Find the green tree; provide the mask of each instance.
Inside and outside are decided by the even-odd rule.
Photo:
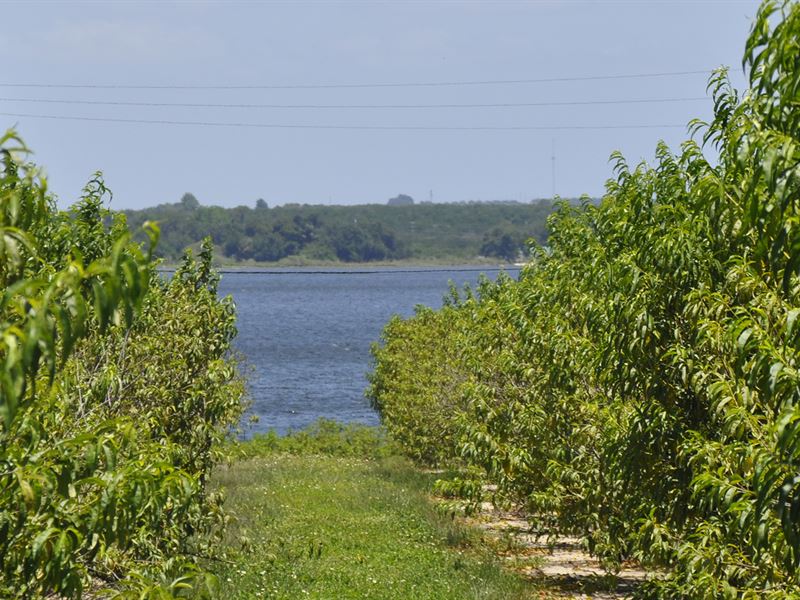
[[[0,596],[9,598],[80,597],[93,580],[109,585],[123,598],[210,597],[215,586],[214,578],[194,564],[194,556],[214,551],[213,537],[223,523],[219,497],[207,492],[204,481],[219,455],[219,444],[241,413],[242,384],[228,350],[236,329],[232,301],[218,299],[209,243],[196,260],[189,254],[169,283],[157,277],[152,251],[159,231],[150,225],[145,248],[131,241],[123,215],[112,215],[102,204],[108,192],[99,173],[87,184],[82,198],[68,211],[58,211],[36,169],[18,159],[26,150],[13,132],[0,139],[0,358]]]
[[[480,250],[480,254],[484,256],[502,258],[509,262],[512,262],[517,259],[521,251],[522,246],[512,233],[499,228],[495,228],[485,234],[483,240]]]
[[[187,192],[181,197],[180,204],[184,209],[190,210],[194,210],[198,208],[200,204],[196,197],[192,194]]]
[[[414,318],[387,326],[383,346],[375,351],[373,399],[390,431],[401,431],[409,455],[418,457],[439,425],[440,411],[449,402],[457,446],[438,459],[463,465],[462,482],[442,489],[458,490],[477,502],[486,482],[494,484],[495,497],[524,505],[544,531],[581,536],[611,571],[630,557],[664,573],[636,591],[642,598],[800,598],[800,379],[798,375],[800,295],[800,105],[796,102],[800,68],[800,3],[763,3],[744,50],[750,89],[739,95],[721,70],[710,78],[715,113],[711,123],[692,122],[694,136],[676,153],[658,143],[654,163],[630,166],[618,152],[613,155],[614,176],[601,203],[561,204],[549,220],[548,248],[538,248],[517,282],[484,283],[475,294],[427,319]],[[423,352],[434,328],[453,345],[449,352]],[[461,375],[461,384],[449,390],[451,372]],[[713,162],[704,155],[703,144],[713,148]],[[418,398],[426,398],[427,411],[417,410]]]

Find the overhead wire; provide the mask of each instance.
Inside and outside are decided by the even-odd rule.
[[[659,72],[578,76],[515,79],[415,82],[349,83],[277,84],[248,84],[242,85],[220,84],[203,85],[157,84],[109,84],[87,83],[0,82],[0,87],[11,88],[50,88],[73,89],[121,89],[176,90],[226,90],[333,89],[375,88],[479,86],[488,85],[510,85],[544,83],[649,78],[709,74],[711,69],[700,70],[672,71]]]
[[[405,104],[286,104],[264,103],[219,103],[130,101],[36,98],[18,98],[0,97],[0,102],[58,104],[104,106],[197,108],[276,109],[454,109],[499,108],[600,105],[664,103],[674,103],[709,100],[707,96],[696,96],[694,97],[657,98],[590,100],[522,102],[483,103]]]
[[[356,109],[360,110],[383,109],[459,109],[610,105],[693,102],[707,99],[707,97],[691,97],[649,98],[621,98],[605,100],[572,100],[513,102],[374,104],[361,103],[345,104],[309,103],[304,104],[268,103],[157,102],[151,101],[76,99],[59,98],[2,97],[0,103],[32,103],[96,106],[187,108],[266,109]],[[238,128],[324,130],[403,131],[543,131],[684,128],[684,124],[547,125],[372,125],[241,122],[85,116],[6,111],[0,114],[9,117],[92,122]],[[706,70],[682,71],[497,80],[331,84],[253,85],[171,85],[22,83],[0,82],[0,88],[20,87],[74,89],[207,90],[306,89],[469,86],[644,78],[707,74]]]
[[[585,125],[509,126],[419,126],[345,125],[311,124],[263,123],[203,121],[183,121],[175,120],[74,116],[8,112],[0,112],[0,116],[6,116],[22,118],[33,118],[53,120],[63,120],[116,123],[219,127],[277,129],[334,130],[397,131],[541,131],[639,129],[685,128],[686,124],[631,124]]]

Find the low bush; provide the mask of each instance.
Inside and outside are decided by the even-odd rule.
[[[223,439],[242,412],[243,386],[229,348],[235,331],[235,313],[230,299],[218,300],[208,245],[196,260],[189,254],[170,282],[158,278],[151,252],[159,235],[156,226],[148,226],[150,244],[143,248],[131,241],[124,219],[103,207],[108,192],[99,174],[85,187],[83,196],[69,211],[59,211],[36,168],[23,162],[27,151],[13,132],[0,138],[0,412],[0,596],[30,598],[53,594],[78,599],[86,589],[109,588],[108,595],[123,598],[209,597],[214,592],[215,578],[197,567],[195,558],[208,552],[222,520],[219,497],[206,491],[205,483]]]
[[[745,48],[744,63],[751,82],[743,96],[731,87],[723,70],[709,81],[716,115],[710,123],[692,122],[693,137],[675,154],[659,143],[654,165],[629,166],[618,153],[613,156],[615,174],[600,205],[563,206],[551,217],[548,247],[533,248],[533,259],[517,281],[486,285],[473,296],[429,315],[390,322],[375,356],[373,402],[410,457],[458,462],[497,485],[497,494],[524,504],[541,522],[556,531],[581,535],[611,570],[630,557],[667,574],[638,589],[641,596],[669,598],[800,598],[800,387],[797,368],[800,352],[800,151],[798,90],[800,86],[800,4],[764,2]],[[459,372],[459,386],[449,386],[453,372]],[[481,486],[461,483],[462,490],[481,490]]]
[[[231,454],[243,458],[284,453],[291,454],[316,454],[343,457],[382,458],[393,454],[395,447],[382,428],[354,423],[343,423],[326,419],[321,419],[310,426],[299,430],[291,430],[283,436],[273,430],[263,434],[257,434],[246,441],[236,444]]]

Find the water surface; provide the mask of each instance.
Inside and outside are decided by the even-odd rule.
[[[481,272],[494,279],[500,270],[475,267],[415,268],[342,270],[313,268],[259,270],[223,273],[219,293],[232,295],[237,305],[239,334],[234,344],[249,363],[249,387],[253,402],[252,411],[260,418],[249,433],[275,428],[280,432],[301,428],[322,417],[348,422],[376,424],[379,419],[365,398],[366,376],[371,364],[370,344],[378,340],[383,326],[393,314],[412,315],[416,304],[440,307],[451,280],[460,287],[467,283],[474,285]],[[509,274],[516,277],[518,270],[511,270]]]

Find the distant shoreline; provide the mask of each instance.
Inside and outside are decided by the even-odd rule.
[[[492,261],[448,261],[400,260],[396,261],[353,262],[321,261],[295,262],[291,261],[239,263],[218,262],[215,266],[218,271],[224,273],[241,273],[252,272],[257,273],[272,271],[286,272],[297,269],[319,269],[323,272],[367,272],[379,269],[395,272],[422,271],[470,271],[520,269],[525,263],[512,263]],[[158,271],[173,271],[178,267],[178,263],[164,263],[158,267]]]

